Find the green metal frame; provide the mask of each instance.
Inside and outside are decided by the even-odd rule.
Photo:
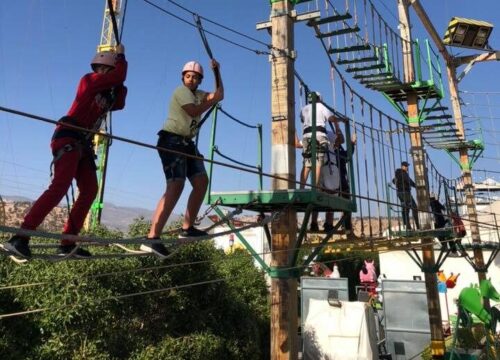
[[[306,236],[308,220],[313,211],[329,211],[352,212],[358,211],[355,199],[356,189],[354,179],[354,168],[352,161],[348,161],[351,190],[351,197],[347,199],[335,194],[331,194],[319,191],[313,186],[309,189],[263,190],[262,155],[262,126],[258,126],[258,165],[259,173],[258,190],[219,192],[212,192],[212,185],[214,170],[212,162],[209,163],[208,172],[209,182],[205,198],[205,202],[214,206],[216,213],[223,219],[224,215],[219,206],[241,207],[246,210],[255,211],[259,213],[278,211],[286,207],[291,207],[297,211],[304,212],[304,219],[295,244],[287,267],[269,267],[246,240],[242,234],[236,232],[239,240],[268,274],[274,278],[287,278],[300,276],[300,267],[307,266],[317,253],[322,250],[329,239],[343,222],[345,215],[341,218],[332,231],[327,233],[321,244],[308,259],[300,266],[296,267],[300,247]],[[311,92],[312,114],[311,152],[312,158],[316,158],[317,149],[316,132],[316,106],[318,99],[315,92]],[[216,108],[213,114],[210,143],[209,158],[213,162],[216,146],[215,144],[218,112]],[[312,161],[311,185],[316,183],[315,172],[316,162]],[[352,142],[347,141],[347,154],[349,160],[352,156],[353,148]],[[350,139],[350,126],[346,126],[345,130],[347,139]],[[266,236],[269,243],[271,239],[269,230],[266,226]],[[236,228],[227,220],[228,225],[232,230]],[[339,116],[334,110],[329,108]]]
[[[100,223],[101,214],[104,206],[103,202],[105,177],[106,173],[107,161],[109,149],[109,140],[107,137],[100,135],[96,135],[98,143],[96,152],[97,156],[98,163],[96,165],[97,169],[96,173],[98,186],[98,192],[91,206],[88,216],[88,228],[93,230],[97,228]]]
[[[214,204],[210,202],[210,195],[212,191],[212,185],[214,169],[213,163],[215,151],[218,148],[215,144],[217,124],[217,120],[218,112],[219,107],[217,106],[214,111],[212,117],[212,123],[210,139],[209,152],[208,159],[209,157],[208,172],[208,180],[207,192],[204,198],[204,202],[208,204]],[[257,164],[256,166],[258,170],[258,190],[261,191],[263,187],[263,157],[262,134],[262,124],[257,124],[258,137],[257,154]]]
[[[254,249],[252,247],[246,240],[240,232],[235,232],[236,235],[240,241],[262,267],[265,271],[269,273],[270,268],[269,267],[264,261],[260,255],[256,253]],[[214,210],[217,214],[219,217],[223,218],[226,216],[223,212],[218,206],[214,206]],[[231,222],[232,221],[227,220],[226,223],[233,231],[236,230],[236,229]]]
[[[431,47],[428,39],[425,40],[426,55],[424,59],[424,64],[422,64],[422,53],[419,40],[417,39],[413,41],[414,55],[415,78],[413,82],[404,84],[392,86],[382,91],[386,98],[408,123],[422,123],[425,119],[425,114],[424,109],[429,99],[436,98],[436,103],[431,107],[434,108],[444,96],[444,85],[442,79],[442,72],[438,55]],[[394,100],[394,91],[400,91],[400,93],[417,93],[419,99],[424,101],[420,111],[418,117],[414,118],[409,118],[403,106],[399,102],[399,100]],[[429,78],[424,81],[424,75]]]
[[[485,149],[484,144],[482,140],[477,139],[471,141],[467,143],[467,147],[472,150],[472,154],[469,155],[469,162],[466,164],[461,164],[460,160],[453,154],[453,150],[445,149],[447,153],[459,166],[462,171],[471,171],[474,165],[477,160],[481,155]]]

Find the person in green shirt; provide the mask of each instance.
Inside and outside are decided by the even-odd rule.
[[[170,101],[168,115],[163,127],[159,134],[158,147],[196,156],[202,157],[193,140],[198,132],[201,115],[224,98],[224,90],[219,68],[219,63],[215,60],[210,60],[216,82],[215,90],[211,93],[198,89],[204,77],[203,67],[197,62],[191,61],[185,64],[182,70],[182,85],[175,89]],[[186,178],[190,181],[192,188],[184,217],[180,238],[187,238],[205,236],[206,232],[195,228],[193,225],[202,203],[208,184],[208,179],[203,160],[189,157],[164,151],[160,149],[159,154],[166,179],[166,190],[158,202],[147,239],[158,240],[165,225],[183,191]],[[169,255],[168,250],[161,243],[141,244],[141,250],[151,252],[163,258]]]

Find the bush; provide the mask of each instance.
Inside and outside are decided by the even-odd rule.
[[[5,359],[146,359],[154,358],[191,359],[261,359],[266,357],[269,340],[269,321],[266,286],[263,274],[254,267],[252,258],[245,253],[227,255],[213,247],[211,241],[180,247],[171,259],[161,261],[154,257],[130,257],[121,259],[49,262],[35,259],[22,266],[15,265],[6,258],[0,259],[0,276],[3,284],[33,284],[28,286],[0,290],[0,314],[4,314],[40,309],[40,312],[2,319],[0,323],[0,358]],[[98,236],[117,239],[121,233],[99,228]],[[93,253],[114,253],[114,249],[92,248]],[[144,230],[144,224],[140,223],[134,227],[138,234]],[[185,286],[199,282],[199,286]]]

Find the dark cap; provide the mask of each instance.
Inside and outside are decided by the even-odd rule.
[[[408,168],[409,164],[409,163],[405,161],[404,160],[401,164],[401,166],[407,166]]]

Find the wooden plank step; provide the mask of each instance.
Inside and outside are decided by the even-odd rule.
[[[374,80],[372,81],[381,80],[394,79],[393,73],[389,72],[378,72],[380,73],[364,74],[358,74],[353,76],[354,79],[360,79],[362,84],[363,79],[368,79],[365,81],[369,81]]]
[[[454,133],[458,133],[458,129],[454,129],[452,128],[437,130],[433,128],[429,127],[425,126],[421,126],[422,130],[423,133],[427,135],[428,134],[441,134]]]
[[[401,84],[399,81],[392,79],[388,79],[384,81],[372,82],[363,83],[364,86],[371,88],[376,88],[377,90],[384,91],[392,91],[397,90],[401,88]],[[400,94],[398,95],[402,95],[404,94]]]
[[[369,65],[371,66],[359,67],[348,67],[345,71],[349,73],[354,72],[358,72],[372,70],[382,69],[386,67],[387,66],[383,63],[378,63],[380,64]]]
[[[360,31],[360,27],[356,26],[352,28],[350,27],[348,28],[331,31],[327,33],[321,33],[315,36],[318,38],[321,38],[337,36],[351,33],[355,33]]]
[[[423,134],[423,137],[427,140],[435,140],[435,141],[446,138],[449,139],[454,138],[458,139],[458,136],[456,134],[450,135],[441,135],[437,137],[435,135],[434,137]]]
[[[452,115],[447,114],[444,114],[440,115],[436,115],[426,116],[425,119],[428,120],[446,119],[451,119],[452,117]]]
[[[336,54],[341,53],[359,51],[368,50],[372,49],[370,45],[364,45],[366,44],[362,45],[356,45],[348,47],[340,48],[331,48],[327,51],[331,54]]]
[[[313,26],[340,21],[347,20],[352,18],[352,15],[348,12],[344,13],[346,14],[340,14],[334,15],[317,20],[311,20],[307,22],[308,27],[309,26]]]
[[[454,127],[456,125],[455,122],[447,122],[443,123],[429,124],[427,124],[423,126],[430,127],[434,127],[432,128],[441,127],[450,126]]]
[[[393,78],[389,77],[386,78],[361,80],[359,82],[364,85],[376,85],[389,83],[392,84],[392,83],[396,84],[400,84],[400,82]]]
[[[440,107],[430,108],[425,108],[424,107],[423,112],[427,113],[440,111],[444,111],[448,110],[448,107],[442,106],[438,106]]]
[[[378,61],[380,60],[379,57],[375,56],[370,56],[372,57],[367,57],[352,59],[339,59],[336,63],[340,65],[351,64],[368,62]]]

